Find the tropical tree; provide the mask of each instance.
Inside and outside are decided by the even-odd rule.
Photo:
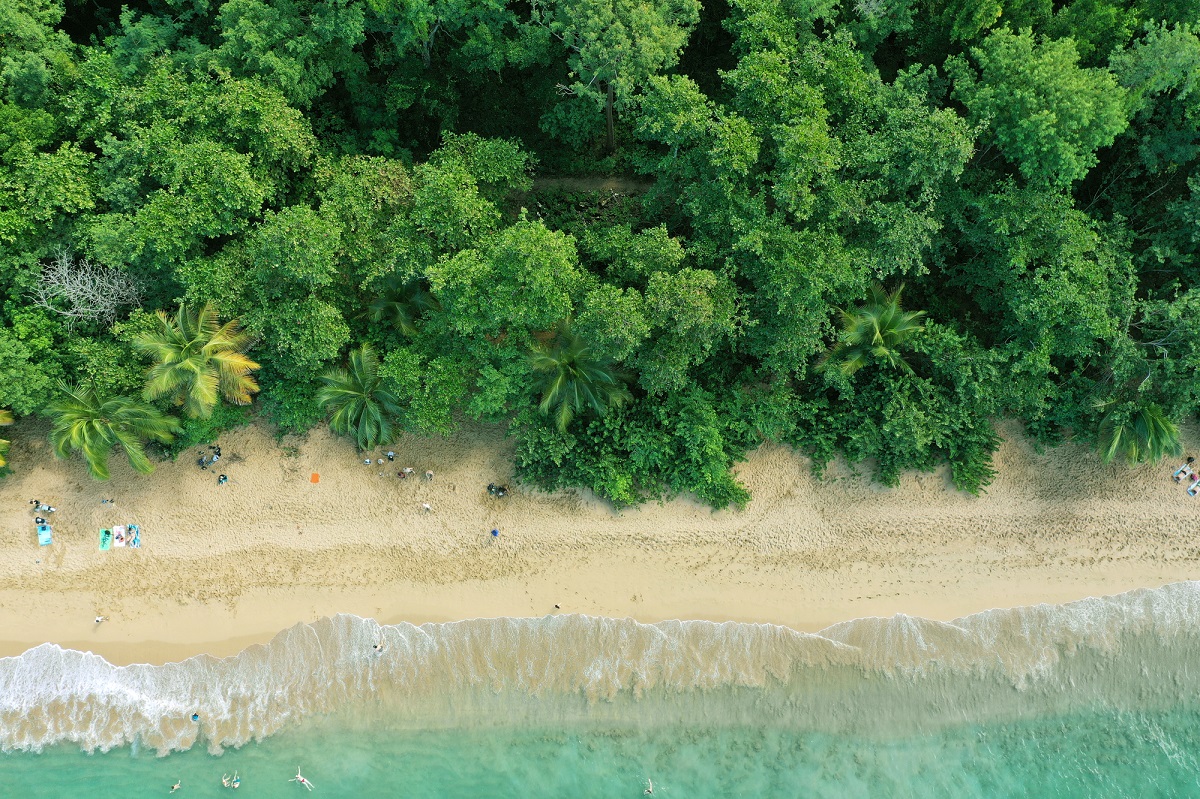
[[[359,449],[368,450],[379,444],[391,442],[395,436],[395,420],[402,412],[399,401],[379,372],[380,361],[371,345],[363,344],[359,349],[350,351],[348,369],[339,368],[329,369],[319,377],[324,385],[318,390],[317,401],[331,412],[330,427],[335,433],[354,436]]]
[[[534,350],[529,363],[537,376],[536,389],[541,395],[539,410],[543,416],[553,416],[558,429],[564,433],[576,415],[590,411],[601,417],[611,408],[619,407],[633,398],[625,385],[625,375],[608,360],[598,355],[564,322],[559,325],[552,340]]]
[[[137,399],[123,396],[106,396],[99,393],[93,384],[71,386],[59,381],[60,398],[47,405],[46,411],[54,419],[50,437],[57,456],[66,458],[72,450],[81,453],[87,462],[90,474],[96,479],[104,480],[109,478],[107,460],[114,447],[119,446],[125,453],[131,465],[140,473],[151,473],[153,468],[144,451],[144,443],[149,440],[165,443],[171,441],[180,428],[178,420]]]
[[[908,372],[913,371],[898,351],[908,339],[925,328],[921,320],[925,311],[904,311],[899,307],[903,284],[890,294],[879,284],[873,284],[868,301],[853,311],[844,309],[840,311],[842,329],[838,342],[820,365],[823,370],[833,363],[847,376],[873,361]]]
[[[6,467],[7,463],[5,456],[8,451],[10,444],[9,440],[0,439],[0,468]],[[13,417],[11,411],[7,410],[0,410],[0,426],[7,426],[13,424]]]
[[[385,285],[381,294],[368,305],[367,315],[370,321],[390,324],[406,337],[411,338],[417,334],[417,324],[421,316],[430,311],[440,310],[441,306],[437,299],[430,292],[428,282],[423,278],[415,278],[404,280],[397,276],[392,276]]]
[[[1180,455],[1182,450],[1177,427],[1167,416],[1160,406],[1152,402],[1140,403],[1117,403],[1113,401],[1099,406],[1110,409],[1101,419],[1098,431],[1097,446],[1103,461],[1108,464],[1120,455],[1129,465],[1157,461],[1168,455]]]
[[[206,304],[196,312],[181,305],[173,319],[161,310],[156,313],[157,323],[155,329],[136,336],[134,346],[158,362],[149,368],[143,395],[147,400],[170,396],[189,418],[208,418],[222,394],[228,402],[240,405],[250,404],[252,394],[258,391],[258,384],[250,373],[260,366],[243,353],[252,343],[250,335],[240,329],[236,319],[221,325],[213,304]]]

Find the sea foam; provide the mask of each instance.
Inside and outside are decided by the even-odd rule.
[[[204,741],[213,752],[261,738],[313,714],[331,712],[355,703],[387,723],[422,727],[471,723],[515,724],[551,718],[666,720],[692,716],[727,723],[790,725],[861,733],[987,721],[1039,712],[1098,707],[1138,710],[1200,695],[1200,671],[1188,668],[1200,654],[1200,582],[1187,582],[1065,604],[991,610],[945,623],[901,615],[844,622],[812,635],[769,624],[672,620],[655,624],[578,615],[470,620],[445,624],[389,625],[345,614],[286,629],[269,642],[224,659],[202,656],[160,666],[114,666],[98,656],[45,644],[0,661],[0,750],[36,750],[62,741],[99,751],[136,743],[166,753]]]

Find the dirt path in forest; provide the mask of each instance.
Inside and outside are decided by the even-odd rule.
[[[542,177],[534,179],[532,193],[548,190],[561,190],[579,192],[607,191],[620,194],[639,194],[648,191],[653,185],[653,181],[625,176],[587,176],[581,177],[564,176],[560,177]]]

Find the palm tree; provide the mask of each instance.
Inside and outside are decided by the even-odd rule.
[[[10,443],[8,440],[0,439],[0,468],[6,467],[7,463],[5,456],[9,449]],[[0,426],[7,426],[12,424],[14,420],[11,411],[0,409]]]
[[[371,345],[365,344],[349,353],[349,369],[336,368],[328,370],[319,377],[324,384],[318,391],[317,401],[331,411],[330,426],[337,434],[353,435],[360,450],[368,450],[379,444],[391,442],[395,436],[395,421],[402,411],[398,399],[385,385],[379,373],[379,361]]]
[[[912,336],[924,329],[920,319],[925,315],[925,311],[907,312],[900,309],[900,300],[903,284],[889,295],[879,283],[871,287],[869,300],[854,311],[840,310],[842,329],[837,343],[818,366],[825,370],[832,361],[846,375],[851,375],[873,360],[910,373],[912,369],[899,353],[899,348]]]
[[[1157,404],[1150,402],[1139,404],[1110,401],[1098,407],[1114,406],[1102,417],[1099,427],[1097,445],[1103,461],[1110,464],[1119,454],[1130,465],[1145,461],[1150,462],[1157,461],[1168,455],[1178,455],[1183,453],[1177,427]]]
[[[532,353],[530,361],[532,369],[539,374],[536,387],[541,394],[539,410],[544,417],[553,414],[557,428],[564,433],[576,415],[590,410],[602,417],[608,409],[619,407],[633,398],[624,383],[625,375],[607,359],[597,356],[570,328],[569,322],[559,324],[555,337],[550,341],[537,347]]]
[[[252,394],[258,391],[258,386],[251,373],[260,367],[243,353],[252,343],[251,336],[240,330],[236,319],[221,325],[215,308],[209,303],[198,311],[191,311],[181,305],[173,318],[158,310],[156,329],[139,335],[134,341],[134,346],[157,361],[148,371],[143,395],[147,400],[170,396],[189,418],[209,418],[221,394],[229,402],[240,405],[250,404]]]
[[[171,441],[180,428],[178,420],[137,399],[122,396],[110,397],[100,395],[93,385],[72,386],[60,381],[59,386],[61,397],[48,405],[46,410],[54,419],[50,437],[57,456],[66,458],[72,450],[82,453],[94,478],[102,480],[109,478],[107,460],[114,446],[122,447],[132,467],[143,474],[154,470],[144,451],[145,440],[152,440],[164,443]]]
[[[412,278],[406,281],[397,276],[392,276],[385,285],[382,293],[369,304],[367,312],[368,319],[373,322],[385,322],[393,326],[406,337],[413,338],[417,332],[417,322],[425,313],[442,309],[440,303],[429,291],[428,282],[423,278]]]

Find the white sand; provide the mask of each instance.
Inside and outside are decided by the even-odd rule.
[[[763,446],[738,471],[755,496],[747,510],[715,512],[686,498],[618,512],[586,493],[541,494],[518,486],[511,476],[511,446],[497,430],[472,426],[450,440],[407,438],[395,446],[396,463],[365,467],[351,444],[322,431],[277,443],[268,427],[254,426],[223,436],[221,469],[202,472],[189,455],[140,477],[116,456],[108,483],[91,481],[81,460],[55,461],[43,425],[24,423],[5,431],[14,440],[9,459],[15,473],[0,482],[0,655],[12,655],[45,641],[97,652],[116,662],[162,662],[201,652],[227,656],[296,622],[346,611],[392,623],[573,612],[647,620],[682,618],[773,622],[808,631],[856,617],[902,613],[946,620],[988,608],[1065,601],[1200,577],[1200,547],[1195,540],[1200,503],[1169,478],[1176,464],[1103,468],[1093,454],[1069,445],[1038,454],[1015,425],[1005,425],[997,480],[980,499],[953,490],[946,473],[905,475],[899,488],[887,489],[837,463],[818,481],[806,459],[781,446]],[[97,551],[97,529],[131,521],[142,526],[142,550]],[[37,547],[29,498],[55,504],[53,547]],[[510,485],[510,497],[496,501],[484,489],[490,481]],[[418,474],[401,481],[395,472],[410,465]],[[229,485],[216,486],[217,472],[229,474]]]

